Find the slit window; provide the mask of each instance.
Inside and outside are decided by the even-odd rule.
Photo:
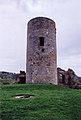
[[[40,46],[44,46],[44,37],[40,37],[39,40],[40,38]]]

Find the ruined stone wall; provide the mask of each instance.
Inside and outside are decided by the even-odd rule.
[[[48,83],[57,84],[57,65],[56,48],[56,33],[55,22],[52,20],[48,18],[42,17],[38,17],[33,19],[28,22],[27,37],[27,52],[26,69],[26,83]],[[42,46],[40,42],[42,41]],[[41,40],[42,39],[44,40]]]
[[[58,78],[58,83],[59,85],[63,85],[68,87],[73,88],[81,89],[81,83],[78,78],[74,71],[71,69],[70,68],[66,71],[60,68],[57,68]]]

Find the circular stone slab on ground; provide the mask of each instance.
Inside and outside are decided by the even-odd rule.
[[[19,94],[21,95],[16,95],[15,98],[30,98],[35,95],[25,94]]]

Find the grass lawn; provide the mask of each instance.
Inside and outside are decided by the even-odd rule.
[[[0,103],[1,111],[0,109],[1,115],[1,120],[81,120],[81,90],[72,89],[66,88],[59,86],[44,84],[21,84],[23,85],[17,84],[13,84],[15,85],[1,85],[1,94],[0,98],[1,104]],[[14,96],[19,95],[21,94],[28,94],[35,95],[30,98],[24,99],[23,97],[22,99],[14,98]]]

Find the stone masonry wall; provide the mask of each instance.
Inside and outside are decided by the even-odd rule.
[[[38,18],[35,18],[29,21],[28,23],[27,40],[27,52],[26,69],[26,83],[48,83],[57,84],[57,63],[56,46],[56,33],[55,22],[52,20],[48,18],[40,17],[36,17]],[[40,45],[40,40],[41,36],[44,40],[44,45]]]

